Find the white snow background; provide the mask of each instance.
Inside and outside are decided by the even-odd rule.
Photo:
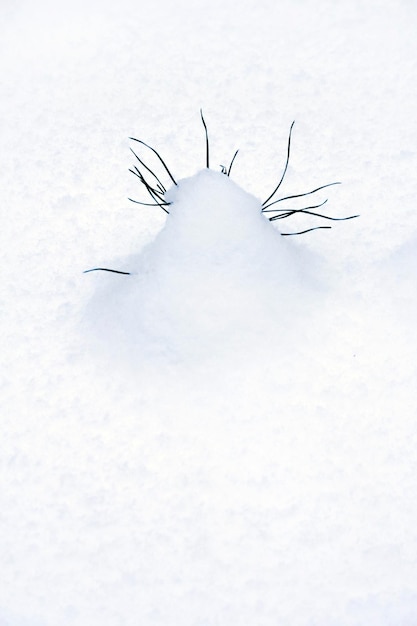
[[[411,0],[243,0],[239,3],[216,0],[63,2],[2,0],[0,8],[1,116],[1,283],[0,626],[412,626],[417,624],[417,442],[416,427],[417,121],[417,5]],[[294,118],[292,153],[281,195],[298,194],[337,180],[344,183],[292,202],[298,208],[329,198],[325,213],[337,217],[360,213],[361,217],[298,237],[281,237],[278,233],[325,223],[306,216],[271,224],[259,212],[259,204],[274,190],[284,168],[289,127]],[[162,210],[130,203],[128,197],[141,199],[140,182],[127,171],[133,164],[131,135],[157,148],[180,185],[168,196],[175,200],[167,220]],[[205,137],[198,111],[202,107],[209,130],[211,171],[192,176],[205,167]],[[130,276],[82,271],[99,266],[135,272]],[[240,148],[229,179],[218,172]]]

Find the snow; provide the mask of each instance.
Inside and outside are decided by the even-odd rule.
[[[89,315],[94,327],[86,329],[89,334],[99,327],[98,343],[102,343],[103,331],[118,338],[110,343],[131,352],[131,358],[137,361],[139,355],[134,356],[140,346],[140,354],[171,353],[171,358],[180,359],[194,358],[198,363],[210,358],[213,353],[226,359],[230,353],[240,352],[240,358],[245,359],[248,352],[259,351],[262,344],[270,351],[271,338],[267,328],[280,327],[295,328],[297,316],[304,320],[308,307],[307,300],[313,298],[314,291],[312,287],[314,257],[283,238],[263,214],[261,201],[243,191],[225,174],[207,168],[187,179],[180,180],[162,196],[169,212],[164,226],[153,242],[144,248],[142,254],[125,260],[123,267],[131,273],[130,277],[106,276],[102,279],[102,288],[92,302]]]
[[[413,626],[417,623],[416,384],[417,243],[416,198],[416,6],[407,0],[377,2],[312,0],[228,3],[180,0],[177,4],[136,2],[30,3],[1,4],[2,138],[1,321],[0,626],[225,625]],[[298,237],[282,237],[278,232],[323,224],[306,216],[270,223],[260,209],[284,169],[289,126],[294,118],[292,153],[281,195],[301,193],[337,180],[343,184],[317,192],[317,204],[328,197],[325,214],[340,217],[360,213],[362,217]],[[157,148],[177,181],[165,194],[170,213],[130,203],[127,198],[140,199],[140,182],[127,171],[133,162],[131,135]],[[210,136],[210,170],[205,169],[205,146],[199,108],[203,108]],[[132,272],[127,276],[101,272],[81,273],[95,266]],[[230,178],[220,172],[239,148]]]

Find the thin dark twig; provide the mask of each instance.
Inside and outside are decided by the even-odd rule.
[[[161,194],[149,184],[143,176],[139,169],[134,165],[136,172],[129,170],[138,177],[146,189],[150,194],[153,200],[155,200],[159,206],[165,205],[169,205],[170,203],[165,202],[163,194]]]
[[[164,199],[163,194],[161,194],[155,189],[149,185],[145,179],[142,180],[144,181],[142,181],[144,185],[148,190],[149,191],[158,198],[161,202],[166,204],[165,200]]]
[[[156,150],[147,144],[143,141],[132,137],[129,138],[134,141],[135,141],[144,145],[155,153],[158,158],[167,172],[169,176],[175,185],[177,186],[177,183],[173,177],[166,164],[162,158]]]
[[[139,169],[135,166],[134,165],[134,170],[130,169],[129,168],[129,172],[130,172],[139,178],[140,182],[146,187],[152,189],[155,193],[159,193],[159,187],[158,190],[150,186],[144,178]],[[163,192],[161,192],[161,195],[163,195]]]
[[[133,169],[129,168],[129,171],[140,179],[142,183],[142,178],[143,178],[138,171],[134,171]],[[138,169],[136,168],[135,168],[136,170]]]
[[[359,215],[354,215],[346,217],[332,217],[321,214],[314,212],[309,211],[304,209],[293,211],[296,213],[303,213],[314,216],[320,217],[328,220],[335,221],[344,221],[352,219],[359,217]]]
[[[129,272],[120,271],[106,268],[100,268],[102,267],[98,268],[95,268],[87,270],[86,270],[82,273],[87,273],[95,271],[104,271],[121,274],[128,275],[132,274]]]
[[[160,192],[159,189],[156,189],[149,184],[140,171],[136,166],[134,166],[135,172],[131,170],[129,170],[137,176],[145,187],[150,190],[164,203],[164,192]]]
[[[262,211],[264,211],[271,206],[285,200],[301,197],[307,196],[327,187],[339,184],[342,184],[339,182],[335,182],[333,183],[327,184],[319,187],[311,191],[305,193],[292,195],[281,198],[270,203],[263,208]]]
[[[158,206],[164,210],[168,214],[170,213],[163,206],[168,206],[172,203],[165,202],[162,196],[154,189],[149,185],[142,175],[138,169],[137,171],[138,173],[129,170],[137,176],[141,181],[147,191],[156,204],[150,204],[128,198],[132,202],[147,206]]]
[[[344,221],[358,217],[360,215],[356,215],[345,217],[339,218],[327,216],[323,214],[318,213],[309,211],[304,209],[299,209],[282,214],[271,217],[268,221],[275,221],[280,219],[284,219],[295,214],[300,213],[323,218],[328,220],[335,221]]]
[[[160,208],[161,204],[163,206],[168,206],[172,203],[147,203],[135,200],[131,198],[128,198],[128,200],[134,203],[146,206],[159,206]]]
[[[323,214],[312,211],[309,209],[314,209],[324,205],[328,201],[326,200],[318,205],[308,207],[300,209],[293,209],[289,210],[281,209],[277,209],[277,211],[283,211],[283,212],[269,218],[269,221],[274,221],[286,218],[299,213],[320,217],[324,219],[335,221],[344,221],[356,218],[360,215],[354,215],[346,217],[340,217],[342,218],[328,216]]]
[[[236,150],[236,151],[231,161],[229,168],[227,172],[227,176],[230,176],[230,171],[231,173],[232,166],[237,155],[239,151],[240,150]]]
[[[130,148],[131,151],[137,159],[142,166],[151,174],[162,187],[164,193],[166,190],[162,183],[156,174],[142,161],[132,148]]]
[[[146,188],[147,189],[149,194],[154,201],[160,206],[165,213],[169,214],[169,211],[164,207],[166,206],[163,206],[168,204],[164,202],[163,203],[158,201],[158,197],[147,185]]]
[[[282,236],[288,236],[306,234],[304,233],[310,232],[314,230],[323,229],[331,229],[331,226],[317,226],[319,227],[309,228],[309,229],[298,232],[290,233],[281,233]]]
[[[206,167],[209,168],[209,142],[207,126],[204,119],[202,109],[200,109],[200,113],[202,122],[205,130],[206,140]]]
[[[291,125],[289,133],[287,152],[287,157],[285,167],[282,175],[280,180],[278,184],[274,190],[270,195],[262,204],[262,206],[265,206],[268,202],[275,194],[277,192],[283,181],[288,167],[290,155],[291,139],[292,130],[295,122],[295,120],[294,120]]]
[[[273,209],[266,209],[268,210],[263,209],[262,212],[266,213],[271,212],[281,212],[279,211],[292,213],[294,212],[307,210],[319,208],[320,207],[327,203],[328,199],[326,199],[321,203],[317,205],[306,207],[302,209],[288,209],[284,208],[280,209],[281,208]]]
[[[294,214],[291,212],[287,212],[279,215],[273,216],[267,219],[270,221],[275,221],[281,219],[285,219],[289,217]]]

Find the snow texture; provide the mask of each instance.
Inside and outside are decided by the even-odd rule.
[[[237,5],[213,0],[167,2],[20,2],[1,2],[0,17],[2,227],[0,231],[1,281],[0,626],[25,626],[415,626],[417,622],[417,363],[417,214],[416,209],[417,9],[411,1],[245,0]],[[288,130],[294,118],[292,153],[281,195],[299,194],[337,180],[344,184],[314,193],[317,203],[329,198],[325,214],[340,217],[360,213],[360,218],[294,238],[279,233],[323,224],[304,215],[270,224],[260,208],[279,180],[285,163]],[[140,199],[140,182],[127,172],[133,161],[128,136],[148,141],[163,157],[178,182],[166,192],[170,213],[128,202],[127,197]],[[209,129],[211,170],[206,170],[201,106]],[[236,147],[240,149],[229,179],[219,166],[229,164]],[[83,270],[106,267],[132,272],[129,276]],[[306,197],[289,201],[294,208],[306,207]]]
[[[176,359],[193,358],[200,361],[239,352],[242,360],[255,349],[259,351],[262,345],[270,351],[272,334],[264,330],[276,326],[295,331],[297,317],[302,324],[309,309],[308,300],[314,297],[312,267],[316,258],[304,252],[304,260],[299,249],[284,239],[264,216],[261,201],[246,193],[223,173],[205,169],[191,177],[180,181],[165,194],[164,201],[168,203],[169,216],[164,227],[153,242],[138,256],[125,260],[124,266],[132,275],[125,278],[106,276],[101,289],[93,300],[88,315],[94,326],[87,333],[98,329],[98,344],[102,343],[103,332],[112,333],[111,348],[117,346],[134,360],[159,354]]]

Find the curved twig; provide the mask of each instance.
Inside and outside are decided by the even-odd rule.
[[[131,273],[122,271],[105,268],[100,268],[102,267],[98,268],[95,268],[87,270],[86,270],[82,273],[87,273],[95,271],[104,271],[121,274],[128,275],[132,274]]]
[[[163,192],[167,191],[166,190],[164,186],[156,174],[142,161],[132,148],[130,148],[131,151],[139,162],[156,180],[162,188]]]
[[[284,170],[280,180],[278,184],[274,190],[270,195],[262,204],[264,207],[275,194],[277,192],[283,181],[288,167],[290,155],[291,139],[292,130],[295,123],[295,119],[291,125],[289,133],[286,162]]]
[[[229,167],[227,173],[227,175],[229,178],[232,167],[232,166],[237,155],[239,151],[240,150],[236,150],[236,151],[232,159]]]
[[[319,227],[309,228],[309,229],[293,233],[280,233],[282,237],[283,236],[288,236],[304,234],[311,231],[321,229],[331,229],[331,227],[329,226],[317,226]]]
[[[320,190],[330,186],[341,184],[341,182],[336,182],[328,184],[319,187],[311,191],[305,193],[299,194],[290,195],[285,197],[283,197],[268,204],[262,209],[263,213],[268,208],[273,205],[283,201],[286,200],[305,196],[310,195]]]
[[[207,126],[204,119],[202,109],[200,109],[200,113],[202,122],[205,130],[206,140],[206,168],[209,169],[209,143]]]
[[[271,209],[263,210],[262,212],[266,213],[273,212],[287,212],[292,213],[294,212],[308,210],[318,208],[322,206],[326,203],[327,203],[328,199],[326,199],[321,203],[317,205],[310,206],[303,209],[287,209],[283,208]]]
[[[160,206],[158,207],[164,206],[168,206],[172,203],[147,203],[135,200],[131,198],[128,198],[128,200],[134,203],[139,204],[145,206]]]
[[[135,141],[144,145],[148,148],[154,152],[160,161],[171,179],[173,183],[177,186],[177,183],[173,177],[166,164],[162,158],[156,150],[147,144],[143,141],[132,137],[129,138],[134,141]]]

